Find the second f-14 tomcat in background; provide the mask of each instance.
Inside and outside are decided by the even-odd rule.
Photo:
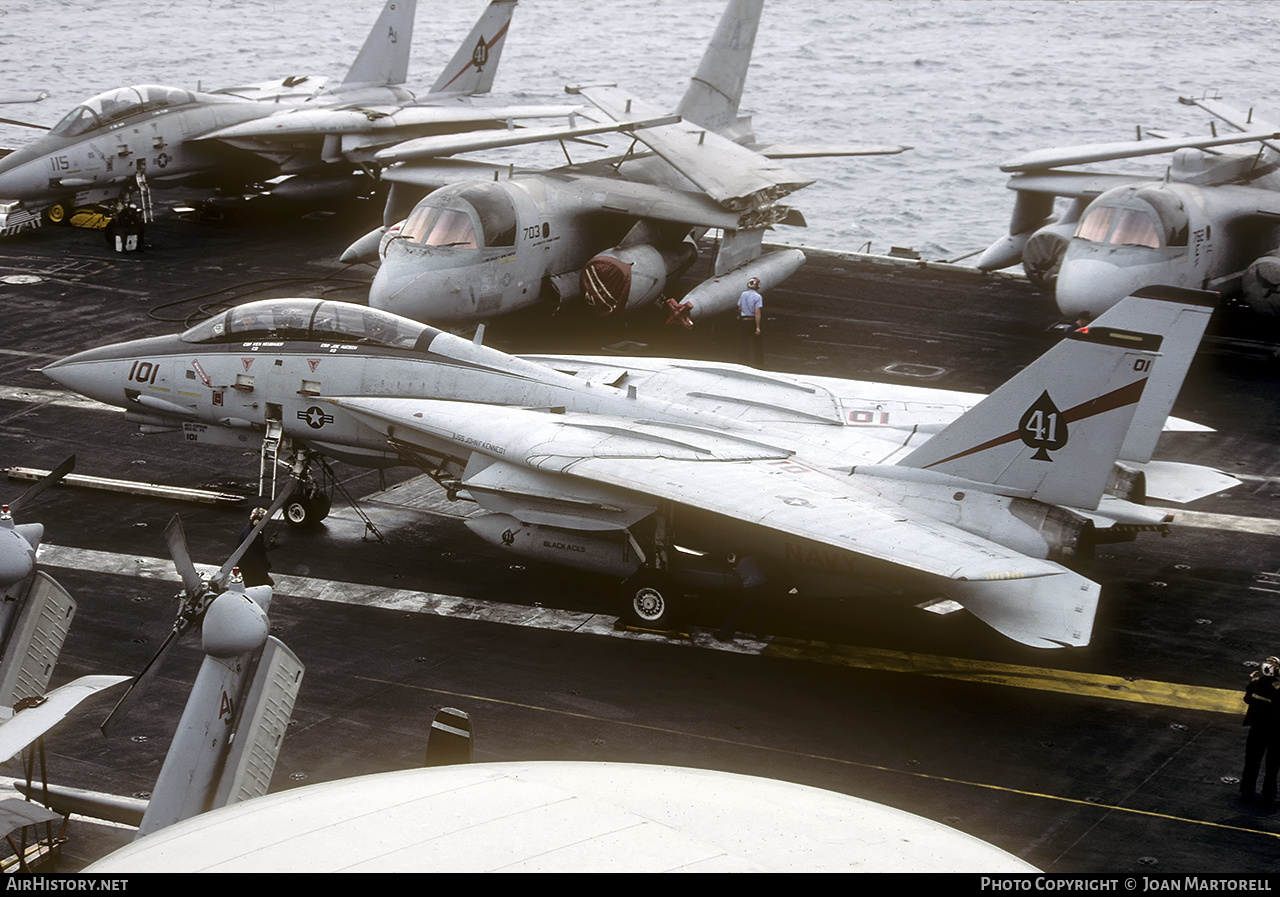
[[[472,324],[541,303],[567,307],[581,301],[599,315],[618,315],[661,301],[669,318],[689,326],[694,319],[732,309],[752,276],[767,290],[791,275],[805,260],[800,249],[762,250],[763,233],[775,223],[804,224],[801,214],[780,201],[811,182],[776,160],[806,156],[899,153],[906,146],[757,146],[749,117],[739,115],[739,106],[764,1],[730,2],[674,115],[610,84],[572,88],[611,120],[607,125],[412,140],[375,155],[392,185],[383,228],[362,237],[342,257],[349,262],[381,257],[369,298],[372,306],[441,326]],[[616,130],[634,138],[633,150],[620,157],[532,172],[472,162],[470,178],[457,180],[467,161],[440,161],[441,155],[583,136]],[[721,231],[711,277],[680,296],[671,286],[697,258],[696,239],[713,228]],[[408,202],[439,186],[409,211]]]
[[[188,185],[239,189],[282,177],[269,191],[283,197],[315,197],[325,193],[353,194],[373,183],[375,152],[411,138],[482,128],[506,128],[512,119],[567,113],[569,107],[500,106],[476,107],[457,100],[490,90],[517,0],[492,0],[429,93],[417,96],[405,89],[417,0],[389,0],[344,79],[338,84],[302,77],[200,93],[156,84],[125,87],[99,94],[71,110],[44,137],[0,158],[0,235],[48,223],[67,223],[76,207],[148,196],[150,186]]]
[[[264,300],[232,309],[178,334],[90,349],[45,368],[47,375],[78,392],[120,407],[150,429],[184,430],[187,440],[261,438],[265,455],[286,463],[304,486],[285,512],[301,523],[318,514],[309,468],[319,453],[369,466],[418,465],[454,495],[475,501],[489,513],[468,522],[473,531],[507,551],[623,578],[631,615],[652,625],[669,622],[685,586],[706,581],[706,565],[730,553],[755,554],[806,597],[863,593],[868,581],[916,581],[957,602],[1003,634],[1032,646],[1087,645],[1101,587],[1063,565],[1101,542],[1130,539],[1139,531],[1165,528],[1170,514],[1143,505],[1146,496],[1191,499],[1238,482],[1206,468],[1150,460],[1211,310],[1201,295],[1175,291],[1162,298],[1128,298],[1086,332],[1074,332],[990,396],[761,371],[730,364],[650,358],[512,356],[423,324],[366,307],[312,299]]]
[[[1238,298],[1262,313],[1280,315],[1280,125],[1215,100],[1181,98],[1181,103],[1204,109],[1233,130],[1204,136],[1153,139],[1052,149],[1025,154],[1000,166],[1014,175],[1008,185],[1017,196],[1008,234],[986,250],[976,266],[989,271],[1021,262],[1033,285],[1054,297],[1061,312],[1074,318],[1085,311],[1095,316],[1136,290],[1155,283],[1216,291],[1228,298]],[[1148,176],[1060,170],[1068,166],[1168,153],[1174,156],[1164,174]],[[1060,196],[1072,201],[1063,215],[1054,218],[1054,204]],[[1245,152],[1223,152],[1221,148],[1243,148]]]

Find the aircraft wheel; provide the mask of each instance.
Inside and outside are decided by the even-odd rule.
[[[322,521],[329,515],[331,508],[331,498],[321,493],[317,493],[309,498],[315,511],[316,522]]]
[[[46,209],[44,213],[46,222],[52,225],[59,226],[64,226],[69,224],[74,204],[66,200],[58,200]]]
[[[659,572],[642,570],[624,582],[625,616],[630,623],[644,628],[667,629],[675,625],[680,594],[673,579]]]
[[[305,496],[296,496],[289,499],[283,510],[285,519],[288,525],[296,529],[305,529],[312,528],[318,525],[321,518],[313,501]]]

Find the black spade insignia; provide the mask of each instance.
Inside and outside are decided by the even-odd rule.
[[[1019,435],[1024,444],[1037,450],[1031,459],[1052,462],[1047,451],[1055,451],[1064,447],[1068,440],[1068,429],[1059,410],[1045,391],[1024,413],[1019,423]]]
[[[472,62],[476,66],[477,70],[481,70],[488,60],[489,55],[487,46],[483,38],[480,38],[473,51]]]

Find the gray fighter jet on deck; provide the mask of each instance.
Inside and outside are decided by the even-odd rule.
[[[756,554],[807,597],[865,593],[868,581],[915,581],[957,602],[1008,637],[1039,647],[1088,644],[1100,587],[1062,564],[1102,543],[1166,528],[1170,512],[1142,505],[1147,496],[1187,501],[1239,482],[1210,469],[1152,460],[1153,451],[1211,311],[1201,295],[1175,290],[1164,298],[1128,298],[1087,331],[1073,333],[989,397],[933,389],[764,372],[731,364],[654,358],[515,357],[420,323],[367,307],[310,299],[265,300],[234,308],[179,334],[91,349],[44,368],[49,377],[85,395],[122,408],[150,430],[184,430],[185,442],[263,443],[264,459],[286,465],[303,485],[283,507],[293,523],[312,523],[323,512],[308,470],[321,454],[369,466],[418,465],[455,497],[473,500],[490,513],[468,521],[473,531],[507,552],[623,578],[628,614],[649,626],[669,625],[685,591],[725,579],[725,554]]]
[[[506,128],[512,119],[567,113],[568,107],[475,107],[459,99],[490,90],[516,0],[492,0],[428,95],[417,96],[405,89],[416,0],[389,0],[341,84],[299,77],[202,93],[156,85],[124,87],[94,96],[71,111],[41,139],[0,158],[0,235],[48,223],[67,223],[77,208],[94,203],[112,205],[136,199],[146,209],[150,186],[187,185],[241,189],[277,178],[283,181],[257,189],[287,198],[353,194],[373,184],[375,152],[411,138],[483,128]]]
[[[805,260],[800,250],[761,251],[765,230],[776,223],[803,225],[802,215],[779,201],[812,181],[775,161],[805,156],[898,153],[902,146],[756,146],[749,117],[739,115],[739,105],[764,0],[731,1],[674,115],[614,86],[571,88],[602,111],[610,123],[563,129],[413,140],[376,154],[392,187],[383,228],[360,239],[342,257],[349,262],[381,257],[369,300],[372,306],[438,325],[464,325],[550,301],[564,305],[583,300],[599,315],[617,315],[662,300],[670,320],[684,323],[731,308],[753,276],[768,290],[792,274]],[[525,143],[581,137],[608,131],[627,133],[643,151],[542,172],[519,172],[504,166],[439,161],[440,156]],[[711,229],[721,230],[712,277],[677,299],[667,289],[697,258],[696,239]],[[407,215],[409,202],[438,186]]]
[[[1244,301],[1260,312],[1280,315],[1280,126],[1214,100],[1181,98],[1181,103],[1201,108],[1232,128],[1228,133],[1194,137],[1165,138],[1062,148],[1032,152],[1001,165],[1003,171],[1015,173],[1008,184],[1017,196],[1008,234],[988,248],[976,266],[992,271],[1021,262],[1033,285],[1054,297],[1062,313],[1074,317],[1086,312],[1097,315],[1137,289],[1156,283],[1211,290]],[[1173,152],[1167,171],[1151,177],[1059,170],[1068,166]],[[1072,203],[1060,217],[1053,218],[1057,198],[1067,197]],[[1218,148],[1244,146],[1245,152],[1223,153]]]

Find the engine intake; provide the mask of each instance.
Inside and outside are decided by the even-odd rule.
[[[663,250],[647,243],[608,250],[592,258],[583,267],[580,280],[582,294],[590,306],[601,316],[620,314],[661,298],[668,279],[683,272],[696,260],[697,251],[692,243],[682,242],[675,247]]]

